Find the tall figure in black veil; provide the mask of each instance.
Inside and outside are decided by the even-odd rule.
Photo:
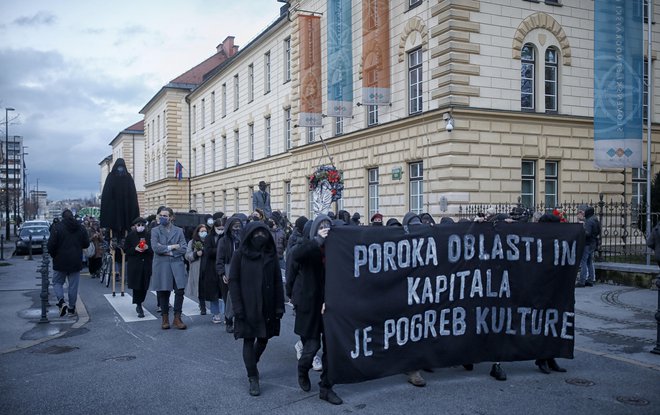
[[[124,159],[118,158],[114,164],[112,170],[108,175],[105,182],[101,198],[100,227],[113,230],[113,236],[123,238],[129,230],[134,219],[140,216],[136,189],[134,181],[131,175],[128,171]]]

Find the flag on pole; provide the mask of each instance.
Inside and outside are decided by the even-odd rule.
[[[175,175],[177,179],[177,180],[181,181],[183,177],[183,167],[181,163],[177,160],[175,162]]]

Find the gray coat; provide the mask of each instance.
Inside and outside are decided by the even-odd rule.
[[[187,248],[187,244],[182,229],[171,224],[166,227],[161,225],[154,227],[151,232],[151,246],[154,253],[150,290],[161,291],[170,291],[174,289],[174,281],[176,281],[177,288],[184,289],[187,283],[187,275],[184,262],[184,257]],[[174,245],[179,244],[179,249],[168,251],[168,245]]]
[[[270,195],[269,193],[264,191],[259,190],[253,193],[253,211],[259,209],[263,211],[268,218],[270,218],[272,214]]]

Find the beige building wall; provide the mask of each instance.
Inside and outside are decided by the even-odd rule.
[[[303,214],[310,215],[307,176],[321,164],[329,163],[327,152],[317,136],[321,134],[336,166],[344,172],[345,189],[342,208],[366,216],[368,201],[367,169],[378,168],[379,210],[387,217],[400,217],[410,209],[410,163],[423,164],[423,210],[435,215],[454,214],[467,203],[516,203],[521,193],[521,161],[535,161],[535,203],[545,201],[545,161],[559,162],[559,201],[595,201],[600,193],[619,201],[623,190],[621,171],[597,171],[593,166],[593,1],[581,0],[552,7],[541,2],[482,0],[431,0],[407,11],[404,2],[391,2],[390,58],[392,79],[392,105],[379,107],[379,125],[366,128],[366,107],[361,105],[361,5],[353,3],[354,117],[344,122],[344,135],[334,136],[334,119],[326,118],[310,144],[303,128],[295,128],[299,109],[298,44],[298,21],[294,12],[274,25],[188,96],[191,108],[195,107],[191,132],[190,195],[186,183],[147,174],[147,202],[153,209],[162,204],[191,207],[201,211],[250,212],[251,194],[260,179],[269,182],[273,209],[286,210],[291,219]],[[547,115],[541,105],[536,112],[520,112],[520,47],[529,40],[542,49],[553,45],[561,51],[559,70],[559,112]],[[408,52],[421,47],[423,51],[423,114],[408,116]],[[164,144],[147,140],[147,161],[157,159],[161,153],[187,155],[187,139],[185,127],[180,138],[168,129]],[[183,120],[169,120],[185,99],[168,100],[167,122],[182,128],[188,120],[185,105],[180,106]],[[263,94],[263,58],[268,51],[271,57],[271,93]],[[291,38],[291,80],[284,83],[284,42]],[[300,9],[327,13],[325,0],[295,2]],[[285,149],[284,110],[291,109],[292,149]],[[265,154],[265,118],[271,117],[271,153]],[[248,69],[251,64],[254,72],[254,100],[247,99]],[[652,148],[654,171],[658,171],[660,149],[655,130]],[[145,132],[152,124],[147,120],[165,109],[165,102],[145,115]],[[446,132],[443,118],[450,113],[456,123],[453,132]],[[234,78],[239,75],[239,109],[234,108]],[[323,49],[323,99],[326,106],[326,53]],[[227,114],[222,117],[222,85],[226,85]],[[250,161],[249,138],[250,124],[254,132],[254,152]],[[322,48],[326,48],[326,16],[322,17]],[[393,178],[392,169],[402,169],[402,179]],[[238,163],[235,158],[234,138],[238,134]],[[654,98],[653,120],[660,112]],[[215,99],[215,120],[210,113]],[[659,69],[654,65],[654,80]]]

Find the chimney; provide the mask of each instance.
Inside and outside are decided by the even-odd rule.
[[[233,36],[227,36],[223,42],[216,47],[217,53],[224,52],[227,57],[231,57],[237,53],[239,47],[234,45],[234,41],[235,37]]]

